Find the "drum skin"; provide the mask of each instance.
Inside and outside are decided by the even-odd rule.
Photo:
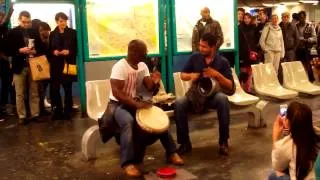
[[[170,122],[168,117],[166,113],[160,108],[155,106],[150,107],[152,108],[142,109],[138,109],[136,113],[136,119],[137,123],[141,129],[149,133],[156,134],[160,134],[168,130]]]

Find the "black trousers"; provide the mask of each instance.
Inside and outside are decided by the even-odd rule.
[[[42,80],[44,81],[39,81],[38,87],[39,95],[39,106],[40,112],[43,112],[45,110],[44,99],[45,99],[47,86],[49,85],[49,80]]]
[[[313,74],[312,67],[310,63],[311,61],[311,57],[309,53],[309,50],[306,48],[298,48],[296,51],[296,56],[297,60],[301,61],[304,66],[305,70],[306,70],[310,81],[313,82],[315,79]]]
[[[50,92],[51,106],[55,108],[55,112],[60,113],[64,112],[65,113],[71,113],[72,111],[73,102],[72,95],[72,81],[62,81],[59,79],[52,79],[51,81],[50,88]],[[61,84],[62,86],[65,94],[64,101],[64,105],[63,107],[60,91]]]
[[[16,97],[14,88],[11,83],[13,79],[13,74],[9,66],[9,62],[5,60],[1,59],[0,60],[0,69],[1,87],[1,93],[0,106],[6,106],[4,105],[8,104],[8,98],[10,93],[10,96],[11,104],[15,105],[16,102],[15,97]]]

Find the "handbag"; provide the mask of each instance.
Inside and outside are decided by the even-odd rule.
[[[41,55],[43,56],[33,57],[28,59],[31,73],[32,80],[34,81],[45,80],[50,79],[50,66],[48,61],[45,55]]]
[[[66,61],[64,64],[63,74],[68,75],[76,76],[77,74],[77,66],[73,64],[68,64]]]

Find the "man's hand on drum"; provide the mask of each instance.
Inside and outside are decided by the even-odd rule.
[[[205,68],[203,71],[203,73],[204,77],[217,78],[219,74],[219,72],[214,69],[209,67],[210,68]]]
[[[161,80],[161,73],[158,71],[156,71],[151,74],[151,78],[154,84],[159,84]]]
[[[152,107],[152,104],[148,102],[144,101],[137,101],[136,104],[136,108],[139,109],[143,109]]]

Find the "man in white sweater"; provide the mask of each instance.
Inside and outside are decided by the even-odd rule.
[[[279,65],[281,57],[282,58],[284,58],[285,52],[282,31],[279,25],[278,24],[278,19],[279,19],[277,15],[272,15],[271,23],[265,26],[264,28],[259,42],[261,47],[264,52],[265,63],[272,63],[275,69],[276,73],[278,73]]]

